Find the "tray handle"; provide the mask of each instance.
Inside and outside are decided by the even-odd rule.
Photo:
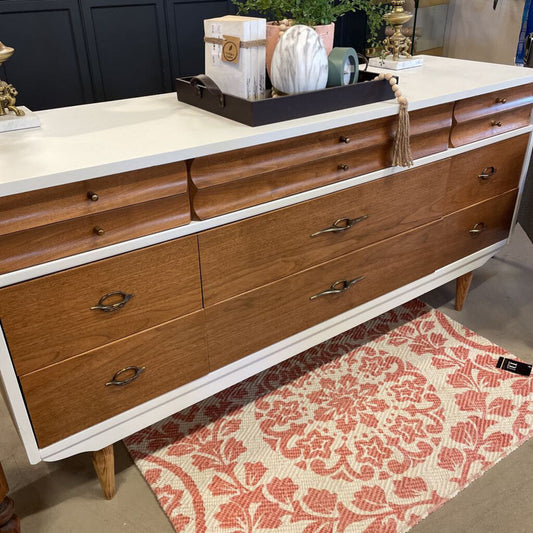
[[[216,83],[210,78],[204,74],[200,74],[195,76],[190,79],[190,83],[196,91],[198,96],[202,99],[203,89],[205,89],[211,94],[217,98],[219,102],[219,106],[223,108],[225,105],[224,95]]]

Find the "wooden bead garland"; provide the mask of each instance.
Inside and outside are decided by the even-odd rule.
[[[379,80],[385,80],[389,81],[392,90],[399,105],[399,119],[397,131],[393,143],[393,151],[392,164],[395,166],[409,167],[413,165],[413,161],[410,146],[410,128],[408,110],[408,101],[402,94],[396,78],[390,73],[381,73],[374,79]]]

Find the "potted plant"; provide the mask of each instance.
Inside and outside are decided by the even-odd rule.
[[[377,43],[377,35],[384,22],[382,17],[386,9],[386,3],[381,0],[232,0],[238,10],[238,14],[258,14],[272,21],[267,23],[267,36],[266,55],[267,69],[269,70],[272,54],[280,34],[289,25],[302,24],[314,27],[321,37],[327,52],[332,51],[335,21],[348,12],[360,11],[365,13],[367,17],[368,43],[374,47]]]

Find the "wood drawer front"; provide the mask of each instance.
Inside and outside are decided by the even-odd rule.
[[[436,222],[424,226],[378,243],[305,271],[206,308],[208,348],[211,371],[218,368],[388,292],[434,271],[435,267],[434,252]],[[310,300],[311,296],[328,289],[338,280],[352,280],[360,276],[366,276],[363,280],[354,284],[351,288],[340,294],[331,294]]]
[[[192,181],[197,188],[206,188],[252,176],[268,173],[288,167],[300,165],[312,160],[341,155],[347,152],[363,150],[376,145],[389,143],[396,127],[397,115],[356,124],[274,142],[198,158],[190,161],[190,174]],[[453,104],[444,104],[438,106],[416,111],[410,113],[411,135],[415,137],[437,130],[450,130]],[[435,151],[446,150],[447,145],[443,147],[435,146]]]
[[[456,101],[453,111],[454,122],[465,122],[510,110],[519,107],[530,107],[533,103],[533,84],[527,84],[477,96]]]
[[[201,233],[199,237],[204,304],[210,305],[297,272],[438,218],[443,214],[446,186],[450,163],[449,159],[367,183],[313,200]],[[348,229],[337,232],[326,232],[312,237],[316,232],[331,227],[339,219],[356,219],[363,216],[369,216]]]
[[[516,129],[530,125],[531,106],[526,106],[491,114],[466,122],[454,123],[450,136],[450,146],[455,147],[460,146]]]
[[[0,198],[0,211],[3,215],[0,219],[0,235],[6,234],[73,218],[180,194],[187,193],[187,175],[185,162],[152,167],[124,173],[18,194]],[[89,198],[89,193],[96,194],[98,199],[94,201]]]
[[[453,157],[446,199],[446,212],[450,213],[457,210],[501,194],[518,186],[529,135],[523,135]]]
[[[195,217],[205,219],[322,186],[390,166],[392,141],[397,121],[395,116],[268,144],[196,159],[190,162],[191,198]],[[411,144],[413,156],[417,158],[447,149],[451,117],[452,103],[411,113]],[[339,142],[340,137],[350,138],[350,143]]]
[[[94,214],[27,230],[0,236],[0,274],[71,255],[102,247],[190,223],[188,200],[187,195],[178,195],[162,199]],[[96,233],[98,227],[104,231],[103,236]]]
[[[51,364],[177,317],[200,309],[202,304],[196,236],[172,241],[4,288],[0,290],[0,318],[17,374],[22,375]],[[90,309],[105,295],[116,291],[135,295],[121,309],[110,312]],[[112,298],[103,303],[114,303],[116,299]]]
[[[340,181],[389,166],[390,146],[379,144],[359,152],[348,152],[342,155],[311,162],[299,166],[281,170],[268,174],[226,183],[220,186],[197,190],[192,186],[191,191],[191,204],[194,215],[199,219],[203,220],[227,213]],[[347,170],[341,168],[346,164]]]
[[[204,312],[200,311],[153,328],[24,376],[20,380],[23,392],[39,446],[44,447],[207,374],[209,370],[206,349]],[[136,380],[122,386],[106,386],[118,371],[132,366],[145,369]],[[134,371],[127,371],[117,378],[123,381],[133,375]]]
[[[517,188],[509,192],[444,217],[440,223],[438,246],[438,263],[440,267],[455,261],[507,238],[509,233],[517,195]],[[471,234],[469,230],[482,228],[486,228],[478,234]]]

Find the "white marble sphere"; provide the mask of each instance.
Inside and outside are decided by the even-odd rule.
[[[291,27],[281,35],[273,53],[271,68],[271,81],[276,90],[287,94],[291,94],[324,89],[327,83],[328,75],[328,61],[327,54],[321,39],[313,28],[302,25],[296,25]]]

